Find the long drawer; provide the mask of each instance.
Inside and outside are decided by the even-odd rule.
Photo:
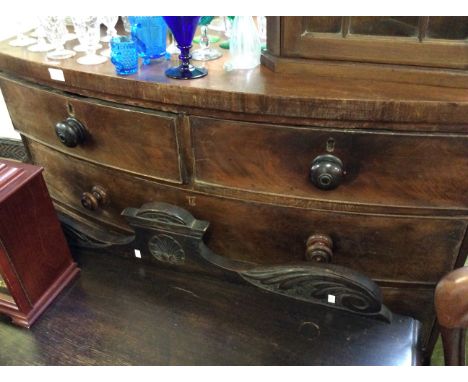
[[[194,157],[194,173],[197,184],[207,184],[231,189],[300,198],[344,203],[419,208],[442,208],[468,211],[468,177],[463,175],[468,173],[468,135],[444,134],[421,134],[321,128],[306,128],[232,121],[200,117],[191,117]],[[320,177],[319,170],[327,172],[328,164],[342,170],[337,176],[331,175],[338,185],[335,189],[324,190],[315,185],[312,178]],[[340,160],[342,164],[330,162],[330,154]],[[310,171],[314,164],[315,172]],[[324,181],[331,178],[321,177]]]
[[[174,183],[182,183],[183,179],[177,134],[177,116],[174,114],[154,112],[137,108],[133,108],[65,94],[17,81],[0,79],[0,84],[15,128],[23,134],[43,142],[69,154],[126,171]],[[74,118],[82,124],[85,130],[82,140],[74,147],[65,146],[56,134],[56,123],[62,123],[61,130],[68,129],[67,118]],[[74,138],[74,133],[67,130],[67,139]]]
[[[236,200],[192,192],[175,187],[162,185],[69,157],[30,140],[28,145],[34,161],[45,167],[44,176],[53,198],[89,218],[128,229],[120,214],[125,207],[138,207],[150,201],[163,201],[180,206],[190,211],[197,218],[209,221],[211,225],[207,245],[216,252],[228,257],[269,264],[287,263],[304,260],[307,238],[313,233],[329,234],[334,243],[334,262],[362,272],[377,280],[435,283],[454,266],[467,225],[464,219],[454,219],[372,215],[302,209]],[[89,192],[95,185],[104,189],[109,200],[108,204],[91,211],[82,206],[81,199],[84,192]]]

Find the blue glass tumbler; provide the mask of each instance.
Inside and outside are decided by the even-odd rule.
[[[117,37],[113,37],[110,42],[111,52],[111,61],[114,65],[118,75],[128,75],[136,73],[138,70],[138,56],[136,44],[130,37],[124,36]]]
[[[129,16],[128,18],[131,25],[131,35],[137,46],[138,53],[143,59],[143,64],[149,64],[152,59],[156,59],[165,56],[166,50],[167,26],[162,17],[160,16]]]

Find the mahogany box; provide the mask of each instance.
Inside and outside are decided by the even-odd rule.
[[[0,312],[12,318],[13,323],[29,328],[52,301],[80,271],[73,260],[42,176],[42,168],[32,165],[3,160],[0,163]]]

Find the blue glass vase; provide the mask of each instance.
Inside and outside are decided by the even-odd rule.
[[[168,68],[165,73],[168,77],[178,79],[191,79],[200,78],[206,76],[208,72],[206,68],[195,67],[190,64],[191,55],[190,54],[190,50],[192,46],[192,41],[201,16],[163,16],[164,20],[167,24],[172,32],[177,43],[177,47],[180,49],[181,53],[179,56],[181,62],[180,66]]]
[[[128,19],[131,25],[131,34],[132,38],[136,43],[139,56],[143,58],[143,64],[149,64],[152,59],[157,59],[165,56],[166,48],[166,43],[167,27],[162,17],[160,16],[128,16]]]

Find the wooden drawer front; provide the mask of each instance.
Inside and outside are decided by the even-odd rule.
[[[27,136],[37,139],[73,155],[127,171],[176,183],[182,183],[176,128],[176,115],[148,112],[138,109],[125,107],[64,95],[21,83],[2,79],[0,82],[15,128]],[[55,125],[70,116],[69,112],[86,127],[87,133],[84,142],[72,148],[63,145],[55,133]]]
[[[405,207],[438,207],[468,209],[468,177],[461,175],[468,172],[468,136],[368,132],[347,130],[300,128],[193,117],[191,121],[194,148],[196,181],[231,188],[305,198],[374,205],[389,205]],[[346,172],[341,185],[335,189],[324,191],[314,186],[309,179],[310,169],[313,159],[322,154],[332,154],[341,159]]]
[[[313,233],[324,233],[330,235],[334,242],[334,262],[361,271],[375,279],[390,280],[435,282],[453,266],[466,228],[466,222],[462,220],[338,213],[308,210],[241,201],[194,193],[168,186],[160,185],[67,157],[62,154],[31,141],[29,147],[35,161],[45,167],[44,175],[52,197],[88,217],[129,229],[120,215],[125,207],[139,207],[146,202],[162,201],[183,207],[189,211],[198,219],[206,220],[211,223],[208,244],[212,250],[224,256],[267,264],[277,264],[304,260],[306,239]],[[80,205],[81,193],[90,189],[98,184],[107,190],[110,201],[108,205],[93,212],[87,210]]]

